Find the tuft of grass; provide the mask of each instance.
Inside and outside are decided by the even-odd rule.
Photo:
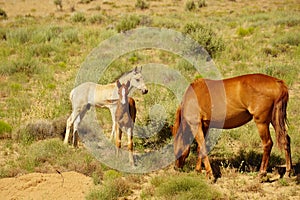
[[[137,0],[135,6],[137,8],[142,9],[140,10],[148,9],[149,8],[149,4],[148,4],[143,0]]]
[[[207,183],[204,177],[196,174],[190,173],[188,174],[183,173],[179,174],[173,175],[172,174],[156,177],[151,180],[151,183],[154,188],[154,193],[151,195],[160,199],[183,199],[181,200],[188,199],[215,199],[220,198],[220,193],[216,189],[209,185]],[[145,197],[147,196],[147,192],[145,191],[141,194]],[[152,190],[147,190],[150,191]]]
[[[255,28],[251,26],[251,27],[246,28],[240,27],[237,29],[237,35],[241,37],[243,37],[251,35],[254,33]]]
[[[196,9],[196,5],[194,1],[192,0],[188,0],[185,5],[185,10],[188,11],[192,11]]]
[[[7,19],[8,17],[6,12],[1,8],[0,9],[0,19]]]
[[[77,12],[71,17],[71,21],[76,23],[85,22],[86,20],[86,18],[84,14],[85,13]]]
[[[128,196],[131,192],[129,183],[122,179],[123,178],[118,178],[113,181],[108,181],[106,182],[98,188],[93,190],[87,195],[86,199],[89,200],[96,200],[94,199],[101,200],[105,200],[109,199],[112,200],[116,200],[120,198],[120,197],[124,197]]]
[[[5,122],[1,120],[0,121],[0,139],[9,138],[11,138],[12,128],[12,126]]]

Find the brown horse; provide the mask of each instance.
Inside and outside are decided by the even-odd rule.
[[[201,160],[203,160],[206,171],[208,177],[212,176],[212,171],[207,154],[205,142],[205,138],[209,128],[229,129],[241,126],[245,124],[253,119],[256,125],[263,144],[263,155],[260,170],[260,176],[266,175],[268,164],[273,143],[270,135],[269,124],[271,123],[275,130],[276,134],[277,143],[280,149],[284,149],[286,160],[286,176],[290,176],[292,166],[290,146],[290,138],[286,131],[286,121],[287,119],[286,110],[289,97],[287,87],[282,80],[262,74],[250,74],[222,80],[199,79],[192,82],[185,92],[181,103],[177,110],[175,123],[173,128],[174,144],[174,151],[176,158],[175,166],[179,168],[182,168],[190,151],[190,145],[194,138],[198,144],[198,158],[196,166],[197,171],[201,170]]]
[[[115,114],[116,128],[115,126],[116,133],[116,137],[117,155],[121,146],[122,131],[126,131],[128,138],[128,140],[129,160],[131,165],[134,165],[133,152],[133,132],[134,124],[136,116],[136,109],[134,100],[128,96],[130,84],[129,80],[126,84],[121,84],[118,80],[117,82],[118,92],[119,98],[117,102],[116,112]]]

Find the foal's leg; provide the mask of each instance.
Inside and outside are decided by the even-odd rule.
[[[260,169],[260,175],[263,176],[267,174],[267,168],[273,143],[272,139],[270,135],[269,127],[269,123],[265,123],[259,122],[256,121],[256,125],[258,129],[259,134],[262,141],[263,147],[263,154],[262,161]]]
[[[117,153],[117,157],[119,155],[119,151],[121,147],[121,143],[122,133],[122,129],[121,131],[118,125],[115,127],[116,133],[116,143]]]
[[[131,165],[134,166],[133,150],[133,130],[131,127],[127,129],[128,144],[129,156],[129,160]]]

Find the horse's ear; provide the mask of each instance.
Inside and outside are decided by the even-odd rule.
[[[135,74],[138,73],[138,69],[137,65],[134,69],[134,72]]]
[[[126,84],[126,87],[129,88],[130,86],[130,81],[128,80]]]
[[[118,88],[122,87],[121,86],[121,84],[119,80],[117,80],[116,83]]]

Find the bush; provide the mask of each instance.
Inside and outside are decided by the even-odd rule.
[[[100,14],[96,15],[93,15],[89,20],[90,23],[93,24],[98,24],[102,23],[103,19],[104,20],[102,15],[98,15]]]
[[[4,10],[0,8],[0,19],[7,19],[7,15],[5,11]]]
[[[225,49],[225,45],[222,39],[219,37],[217,35],[210,27],[206,27],[198,23],[188,23],[190,24],[186,24],[183,29],[183,33],[188,34],[201,45],[205,48],[205,50],[211,55],[209,56],[215,57],[217,54]]]
[[[12,127],[7,123],[3,121],[0,120],[0,139],[9,138],[11,138]]]
[[[136,8],[142,9],[142,10],[150,8],[149,7],[149,3],[148,5],[145,1],[141,0],[137,0],[136,4],[135,5]]]
[[[136,28],[140,23],[140,17],[136,15],[129,15],[131,16],[127,16],[120,21],[117,25],[116,28],[118,33],[123,32],[128,31],[128,30]]]
[[[196,5],[194,1],[192,0],[188,0],[185,5],[185,10],[190,11],[192,11],[196,9]]]
[[[124,180],[122,178],[118,178],[111,181],[104,182],[104,184],[98,189],[93,190],[86,198],[86,199],[91,200],[96,200],[94,199],[101,200],[105,200],[109,199],[112,200],[116,200],[120,198],[128,195],[131,193],[130,189],[130,185]]]
[[[61,10],[63,9],[62,2],[62,0],[54,0],[54,4]]]
[[[198,8],[206,7],[207,5],[205,0],[198,0]]]
[[[237,32],[238,36],[244,37],[250,35],[254,32],[254,27],[250,27],[246,28],[241,27],[237,29]]]
[[[155,190],[154,195],[160,197],[164,199],[183,199],[181,200],[188,199],[215,199],[220,198],[220,193],[215,189],[207,184],[204,178],[198,175],[190,174],[179,174],[175,175],[168,175],[159,177],[155,177],[150,183],[155,186]]]
[[[79,13],[75,13],[71,18],[71,21],[76,23],[81,22],[85,22],[86,20],[86,18],[83,13],[77,12]]]

